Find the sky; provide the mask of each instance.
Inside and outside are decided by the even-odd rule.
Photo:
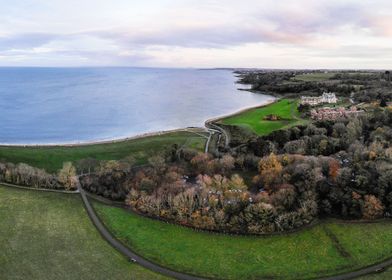
[[[142,0],[0,0],[0,66],[119,66],[212,68],[217,67],[286,68],[385,69],[392,68],[392,0],[328,0],[274,0]]]

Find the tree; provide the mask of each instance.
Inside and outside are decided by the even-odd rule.
[[[229,171],[233,169],[234,168],[235,160],[232,156],[227,154],[228,155],[224,155],[219,161],[220,166],[223,172],[224,173]]]
[[[259,163],[259,170],[261,177],[262,182],[263,182],[266,187],[270,187],[271,185],[277,178],[280,174],[283,168],[281,164],[275,154],[271,153],[270,155],[261,159]]]
[[[339,173],[340,166],[338,161],[334,159],[333,159],[329,161],[329,175],[334,181]]]
[[[382,217],[382,216],[384,212],[384,207],[381,201],[373,195],[365,195],[364,207],[363,212],[363,217],[366,219],[376,219]]]
[[[202,174],[208,173],[208,163],[211,159],[211,155],[206,153],[198,153],[197,155],[192,158],[191,162],[190,162],[196,173],[204,173]]]
[[[157,156],[150,157],[148,160],[149,164],[159,173],[165,172],[164,171],[166,167],[165,159],[161,156],[159,155],[155,155]]]
[[[139,184],[139,189],[140,191],[144,191],[148,194],[151,194],[156,187],[156,185],[154,181],[148,178],[142,178]]]
[[[343,122],[338,122],[333,125],[333,131],[332,136],[336,138],[341,138],[346,132],[346,127]]]
[[[78,161],[77,164],[78,173],[81,174],[86,173],[90,174],[93,169],[98,166],[98,160],[94,158],[86,158]]]
[[[58,179],[63,185],[66,190],[70,190],[76,188],[77,182],[76,174],[76,170],[72,163],[70,162],[64,162],[63,165],[62,169],[59,171],[58,175]]]
[[[305,154],[306,152],[306,144],[304,140],[292,140],[294,141],[287,142],[284,146],[284,151],[290,154]]]
[[[289,184],[285,184],[281,185],[278,191],[271,195],[271,200],[273,205],[277,208],[281,208],[289,210],[293,207],[296,200],[297,195],[293,186]]]
[[[354,142],[355,140],[359,140],[359,139],[362,134],[362,122],[358,119],[356,118],[352,120],[347,124],[346,144],[350,144]]]

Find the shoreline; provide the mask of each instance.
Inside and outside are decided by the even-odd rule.
[[[178,132],[193,132],[192,130],[199,132],[202,131],[206,131],[206,129],[202,127],[187,127],[185,128],[181,128],[159,131],[151,132],[147,132],[142,134],[138,134],[134,136],[125,137],[103,140],[95,140],[87,141],[72,143],[59,143],[37,144],[12,144],[0,143],[0,147],[34,147],[38,148],[43,147],[78,147],[105,144],[119,143],[133,140],[151,137],[168,134]]]
[[[177,132],[202,132],[208,132],[208,124],[218,121],[224,118],[230,117],[252,109],[265,107],[279,100],[280,99],[272,96],[265,103],[254,106],[249,107],[245,107],[235,112],[207,119],[204,123],[204,127],[189,127],[158,131],[150,132],[139,134],[133,136],[125,137],[104,140],[95,140],[72,143],[59,143],[37,144],[22,144],[17,143],[13,144],[7,143],[0,143],[0,147],[38,148],[57,147],[79,147],[96,145],[105,144],[111,144],[124,142],[134,140],[157,136],[164,135]]]
[[[268,106],[278,101],[279,101],[280,98],[275,97],[271,96],[274,99],[270,100],[267,100],[265,104],[259,105],[243,108],[238,111],[228,114],[219,116],[212,118],[206,120],[205,123],[206,125],[215,122],[217,122],[225,118],[231,117],[245,112],[251,110]]]

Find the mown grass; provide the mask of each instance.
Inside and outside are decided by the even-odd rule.
[[[292,126],[302,124],[307,121],[300,119],[300,114],[297,109],[298,104],[298,100],[283,99],[271,104],[263,107],[247,110],[243,112],[236,115],[225,118],[221,120],[222,123],[228,125],[234,125],[244,127],[250,129],[255,133],[259,135],[265,135],[270,133],[273,131]],[[264,120],[264,117],[271,114],[279,116],[281,120],[274,121]]]
[[[82,159],[91,157],[100,160],[116,160],[124,158],[128,156],[134,156],[138,164],[143,164],[149,156],[153,155],[175,144],[182,146],[195,148],[199,150],[203,150],[206,139],[201,136],[191,132],[180,131],[166,134],[118,142],[97,144],[91,145],[71,146],[36,147],[32,146],[22,147],[0,146],[0,159],[9,162],[19,163],[22,162],[37,167],[42,168],[49,172],[55,172],[62,167],[63,162],[69,161],[74,162]]]
[[[352,270],[381,260],[392,253],[392,223],[376,225],[371,224],[343,225],[332,223],[324,224],[289,235],[262,237],[222,235],[196,231],[186,228],[153,220],[136,215],[125,210],[94,202],[94,206],[99,215],[115,236],[145,257],[160,264],[177,270],[202,276],[229,279],[258,279],[262,278],[283,279],[303,279],[328,275]],[[337,244],[327,233],[326,228],[341,240],[342,244]],[[349,256],[342,253],[342,248],[349,252]],[[364,238],[368,238],[366,242],[361,243]],[[361,238],[355,241],[350,238]]]
[[[101,237],[90,221],[84,209],[79,195],[72,195],[40,192],[14,189],[0,186],[0,276],[1,280],[12,279],[35,279],[39,280],[54,279],[62,280],[67,279],[100,279],[104,280],[111,279],[163,279],[165,278],[128,261],[107,243]]]
[[[314,73],[297,75],[293,78],[291,79],[296,80],[307,82],[307,81],[312,82],[323,81],[331,79],[331,78],[337,74],[336,72],[322,72],[318,73]]]
[[[354,262],[361,265],[368,265],[376,260],[385,259],[392,256],[392,223],[387,223],[351,224],[340,223],[330,224],[328,226],[334,233],[339,240],[341,245],[343,246],[350,255]]]

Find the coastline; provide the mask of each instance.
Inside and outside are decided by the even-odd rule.
[[[268,106],[278,101],[280,98],[275,97],[271,96],[272,100],[267,100],[265,104],[259,105],[243,108],[235,112],[229,114],[223,115],[218,116],[213,118],[207,119],[205,122],[206,125],[215,122],[217,122],[225,118],[231,117],[245,112],[251,110]]]
[[[0,147],[34,147],[38,148],[43,147],[78,147],[95,145],[106,144],[119,143],[139,139],[157,136],[178,132],[192,132],[196,131],[198,132],[202,131],[206,131],[206,129],[201,127],[187,127],[185,128],[180,128],[160,131],[148,132],[140,134],[133,136],[117,138],[104,140],[95,140],[87,141],[72,143],[59,143],[37,144],[26,144],[20,143],[12,144],[0,143]]]
[[[158,131],[150,132],[139,134],[133,136],[110,139],[95,140],[71,143],[57,143],[39,144],[7,143],[0,143],[0,147],[21,147],[19,148],[28,147],[38,148],[45,147],[79,147],[97,145],[119,143],[139,139],[157,136],[164,135],[177,132],[208,132],[208,125],[211,123],[216,122],[224,118],[230,117],[249,110],[257,108],[261,108],[269,105],[276,102],[279,98],[271,96],[271,98],[265,102],[265,103],[249,107],[245,107],[234,112],[225,115],[221,115],[216,117],[207,119],[204,123],[204,127],[189,127]]]

